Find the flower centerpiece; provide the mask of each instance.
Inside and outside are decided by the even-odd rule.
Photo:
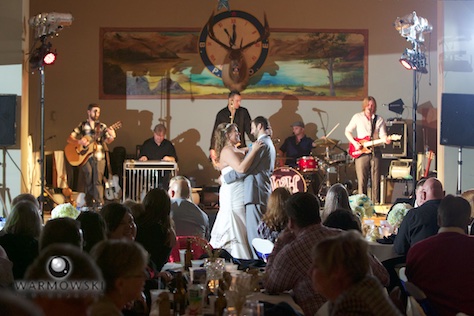
[[[75,208],[71,203],[64,203],[56,206],[51,212],[51,217],[52,219],[64,217],[69,217],[75,220],[80,213],[80,211]]]
[[[393,205],[392,209],[389,212],[387,216],[387,220],[392,227],[393,227],[394,231],[401,225],[401,223],[408,212],[412,207],[410,204],[404,203],[398,203],[394,205]]]
[[[369,218],[373,216],[375,213],[375,211],[373,203],[365,194],[355,194],[357,195],[353,195],[349,196],[349,203],[353,212],[361,219],[365,217]]]

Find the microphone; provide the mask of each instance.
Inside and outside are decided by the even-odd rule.
[[[321,113],[326,113],[326,111],[318,109],[319,108],[312,108],[313,111]]]
[[[51,136],[46,139],[45,138],[45,142],[52,139],[56,137],[56,135],[53,135]]]

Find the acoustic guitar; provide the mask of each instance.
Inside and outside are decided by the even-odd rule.
[[[90,142],[88,146],[84,146],[73,143],[68,143],[64,149],[65,155],[69,163],[73,166],[82,166],[89,158],[93,154],[97,148],[96,141],[100,137],[98,136],[93,138],[89,136],[89,142]],[[122,127],[122,122],[118,121],[110,126],[111,129],[117,130]]]
[[[370,136],[366,136],[365,138],[353,138],[357,141],[362,145],[362,148],[361,148],[357,150],[353,144],[349,142],[349,149],[348,151],[350,156],[351,156],[355,159],[359,157],[363,154],[368,154],[372,152],[371,147],[379,146],[385,143],[385,140],[379,139],[374,140],[370,141]],[[394,141],[400,140],[402,136],[397,134],[393,134],[387,137],[391,140]]]

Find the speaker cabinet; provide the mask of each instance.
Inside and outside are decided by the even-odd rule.
[[[385,178],[385,187],[383,192],[384,198],[380,199],[387,203],[393,204],[397,199],[408,199],[413,192],[413,180],[397,179]]]
[[[16,113],[17,95],[0,95],[0,146],[11,146],[16,144]]]
[[[393,141],[389,144],[384,144],[381,149],[383,158],[387,158],[406,157],[407,155],[407,127],[405,122],[399,121],[388,121],[386,124],[387,131],[387,135],[391,135],[396,134],[401,136],[401,139]]]
[[[474,116],[474,95],[468,94],[458,94],[442,93],[441,121],[440,142],[442,145],[446,145],[462,147],[474,147],[474,130],[472,127],[472,120]]]

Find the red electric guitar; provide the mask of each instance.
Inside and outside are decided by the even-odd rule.
[[[364,138],[353,138],[357,141],[362,145],[362,148],[361,148],[357,150],[353,144],[349,142],[349,149],[348,151],[350,156],[351,156],[355,159],[359,157],[363,154],[367,154],[372,152],[371,148],[368,147],[373,147],[381,145],[385,143],[385,140],[379,139],[374,140],[370,141],[370,136],[368,136]],[[395,141],[400,140],[402,136],[397,134],[393,134],[388,136],[389,140]]]

